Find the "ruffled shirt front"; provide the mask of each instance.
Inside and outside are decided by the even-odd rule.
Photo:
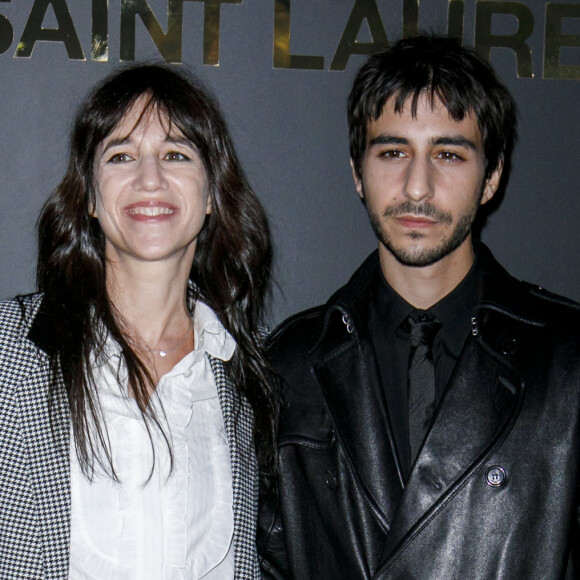
[[[220,580],[234,577],[232,483],[229,448],[214,377],[206,353],[225,361],[231,359],[236,347],[234,339],[223,327],[211,309],[201,302],[197,302],[194,315],[195,350],[182,359],[172,370],[161,378],[151,402],[155,407],[171,446],[174,462],[172,474],[167,444],[158,428],[152,426],[149,433],[133,398],[127,396],[126,374],[120,366],[119,346],[110,339],[95,368],[103,419],[110,441],[114,466],[120,482],[97,470],[92,482],[82,474],[74,448],[71,443],[71,551],[70,580],[90,579],[109,580],[183,580],[188,579]],[[155,450],[155,467],[152,472],[153,457],[152,444]]]

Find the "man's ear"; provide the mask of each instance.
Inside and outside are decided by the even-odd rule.
[[[353,177],[356,189],[360,197],[364,200],[364,195],[361,178],[359,176],[355,168],[355,165],[353,160],[351,157],[350,161]]]
[[[496,168],[492,173],[490,177],[485,182],[483,190],[480,204],[482,205],[486,203],[493,198],[498,188],[500,183],[503,170],[503,161],[500,160]]]

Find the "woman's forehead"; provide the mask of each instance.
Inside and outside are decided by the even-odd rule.
[[[129,108],[114,128],[100,143],[96,151],[97,157],[112,144],[134,141],[134,139],[141,140],[145,137],[155,135],[159,138],[171,141],[187,141],[197,151],[196,144],[188,138],[172,119],[166,110],[162,107],[148,99],[140,97]]]
[[[147,95],[143,95],[136,100],[123,115],[113,130],[111,134],[128,136],[138,128],[142,130],[153,126],[162,128],[168,136],[176,136],[183,138],[183,133],[175,124],[171,118],[167,110],[159,104],[155,102]]]

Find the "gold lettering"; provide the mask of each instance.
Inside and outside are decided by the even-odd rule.
[[[403,37],[406,38],[417,35],[418,31],[419,5],[419,0],[404,0],[403,5]]]
[[[146,29],[161,55],[166,62],[177,63],[182,63],[182,34],[183,12],[183,0],[168,0],[167,27],[167,33],[164,33],[158,21],[146,0],[121,0],[120,61],[130,61],[135,60],[136,28],[136,17],[139,16]]]
[[[5,53],[10,47],[13,41],[14,36],[14,32],[11,23],[8,18],[3,15],[0,15],[0,54]],[[0,0],[0,2],[9,2],[12,0]]]
[[[221,4],[241,4],[243,0],[194,0],[192,1],[204,2],[204,29],[203,52],[203,64],[208,65],[219,66],[220,48],[220,31],[221,9]]]
[[[544,48],[544,63],[543,78],[554,79],[580,80],[580,65],[576,64],[560,64],[560,49],[563,47],[574,48],[580,48],[580,34],[566,34],[562,33],[562,18],[580,18],[580,5],[576,4],[564,4],[548,3],[546,6],[546,22]]]
[[[67,5],[65,0],[35,0],[16,50],[15,57],[29,58],[37,41],[63,42],[70,60],[85,60],[83,52]],[[42,24],[49,6],[52,6],[59,28],[53,29],[43,28]]]
[[[290,22],[291,0],[275,0],[274,36],[273,53],[273,68],[305,69],[312,70],[320,70],[324,69],[324,56],[318,56],[290,54]]]
[[[534,26],[534,16],[530,9],[521,2],[505,1],[478,1],[476,5],[475,48],[483,58],[489,60],[491,47],[504,47],[512,49],[516,54],[517,74],[519,78],[528,77],[533,78],[531,49],[525,41],[531,36]],[[493,14],[503,14],[515,16],[518,23],[518,31],[512,35],[494,35],[491,31]]]
[[[91,59],[92,61],[108,62],[108,0],[92,0],[92,36]]]
[[[366,55],[374,53],[381,45],[388,45],[388,40],[381,16],[375,0],[356,0],[348,21],[330,66],[330,70],[344,70],[351,55],[354,54]],[[358,42],[357,38],[363,23],[366,19],[372,36],[372,42]]]
[[[448,37],[457,39],[462,42],[464,30],[464,0],[449,0],[448,13]]]

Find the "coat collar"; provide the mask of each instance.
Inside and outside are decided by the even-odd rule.
[[[479,305],[477,310],[494,310],[512,318],[531,325],[543,325],[528,292],[524,288],[524,284],[511,276],[495,259],[486,245],[477,241],[474,246],[479,259]],[[331,296],[324,308],[324,323],[320,334],[313,344],[311,351],[322,348],[333,317],[337,312],[351,322],[353,333],[365,333],[366,320],[372,280],[380,266],[378,250],[370,254],[345,285]],[[345,320],[344,325],[346,330],[347,324]]]
[[[388,414],[376,397],[378,373],[367,327],[367,311],[373,276],[379,267],[378,252],[371,254],[345,286],[331,297],[325,308],[322,330],[311,348],[315,372],[344,448],[377,519],[389,533],[384,552],[385,562],[398,550],[442,503],[442,499],[473,475],[498,442],[509,432],[519,412],[523,396],[524,382],[518,367],[520,353],[509,352],[513,340],[535,340],[543,325],[527,287],[510,276],[497,262],[484,244],[478,244],[479,274],[479,304],[472,319],[472,333],[468,339],[420,455],[403,492]],[[460,455],[448,455],[449,445],[459,440],[463,441]],[[472,387],[475,380],[479,384],[475,397]],[[472,421],[473,416],[482,417],[483,421]]]
[[[478,311],[487,310],[494,310],[516,320],[535,326],[544,326],[534,302],[531,298],[529,291],[530,285],[521,282],[512,277],[495,259],[489,249],[480,241],[476,246],[480,266],[479,279],[479,302]]]
[[[49,314],[43,294],[39,293],[32,296],[30,301],[31,309],[29,325],[24,330],[27,339],[31,341],[35,346],[46,354],[50,355],[54,350],[55,343]]]
[[[385,532],[389,530],[396,506],[403,491],[403,474],[398,462],[395,444],[383,395],[377,387],[380,383],[379,372],[367,324],[368,301],[373,278],[379,266],[378,251],[369,256],[347,284],[328,301],[323,318],[323,329],[310,350],[314,360],[314,373],[321,387],[339,439],[376,518]]]

